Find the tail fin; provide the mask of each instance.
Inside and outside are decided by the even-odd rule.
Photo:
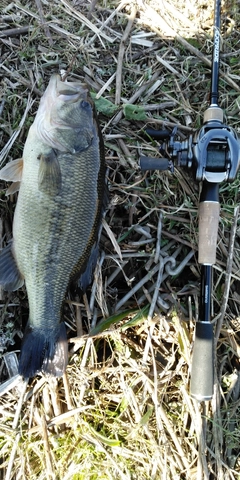
[[[58,377],[62,376],[66,368],[68,361],[68,348],[65,324],[62,322],[55,329],[43,330],[45,329],[34,328],[28,324],[25,331],[22,344],[19,363],[19,374],[26,378],[35,376],[38,372],[42,371],[51,375]]]

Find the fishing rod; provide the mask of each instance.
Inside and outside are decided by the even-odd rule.
[[[203,126],[185,141],[178,140],[177,126],[173,131],[146,129],[146,134],[153,138],[165,142],[159,149],[161,153],[167,152],[167,158],[153,158],[140,156],[140,166],[142,170],[165,170],[174,171],[174,163],[191,171],[193,178],[201,184],[201,190],[198,213],[199,230],[198,247],[198,261],[201,266],[201,281],[199,318],[196,322],[191,371],[190,392],[191,396],[200,401],[206,401],[212,399],[214,380],[214,328],[211,319],[212,273],[212,268],[216,261],[216,253],[220,206],[219,201],[219,186],[223,181],[233,182],[236,177],[240,160],[240,148],[236,132],[223,122],[223,111],[218,104],[219,71],[220,59],[220,50],[221,0],[215,0],[214,11],[214,28],[212,58],[210,104],[204,113],[203,120]]]

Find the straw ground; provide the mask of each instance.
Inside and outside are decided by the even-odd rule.
[[[213,6],[204,0],[187,2],[148,0],[99,1],[71,0],[8,2],[3,0],[1,6],[1,122],[0,126],[1,164],[21,156],[27,133],[51,74],[58,71],[67,79],[84,79],[95,101],[104,138],[110,200],[102,231],[102,252],[91,288],[83,298],[77,290],[69,289],[65,303],[64,317],[69,333],[69,365],[64,379],[56,380],[38,376],[27,384],[14,374],[23,330],[27,320],[28,308],[25,288],[13,293],[1,292],[0,311],[1,347],[0,428],[1,462],[0,477],[6,479],[104,479],[227,480],[240,478],[239,445],[240,441],[239,310],[240,295],[239,272],[239,229],[238,225],[239,179],[220,188],[221,210],[212,300],[212,315],[216,325],[215,380],[214,398],[211,402],[200,404],[189,397],[189,383],[195,320],[198,316],[200,270],[197,261],[197,217],[199,186],[191,179],[191,173],[175,168],[175,172],[140,172],[138,159],[140,154],[159,156],[159,145],[144,135],[144,127],[169,128],[178,125],[182,140],[200,126],[209,98],[212,39]],[[219,102],[228,124],[239,130],[239,67],[240,17],[238,1],[227,0],[222,5],[222,46]],[[11,226],[17,196],[5,197],[7,185],[1,182],[1,237],[2,247],[11,237]]]

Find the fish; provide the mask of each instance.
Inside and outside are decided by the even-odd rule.
[[[63,306],[67,288],[80,277],[79,284],[84,292],[91,281],[91,272],[96,261],[99,241],[99,232],[106,200],[106,172],[104,154],[104,145],[93,102],[85,85],[79,81],[62,81],[58,74],[53,74],[42,97],[33,123],[29,130],[21,158],[10,162],[0,170],[0,178],[9,182],[13,182],[6,193],[10,194],[19,190],[13,221],[13,237],[0,253],[0,283],[6,291],[15,291],[25,283],[28,298],[29,314],[28,322],[23,336],[19,362],[19,374],[26,378],[33,377],[40,372],[60,378],[65,372],[68,362],[68,348],[66,328],[63,319]]]

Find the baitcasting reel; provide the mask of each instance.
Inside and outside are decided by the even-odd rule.
[[[192,173],[195,180],[199,182],[204,181],[215,183],[220,183],[224,181],[232,182],[236,178],[239,162],[239,145],[238,138],[234,129],[228,126],[223,123],[223,110],[217,106],[210,106],[205,112],[203,122],[203,127],[196,132],[194,136],[190,135],[188,139],[184,141],[174,140],[177,136],[177,126],[170,132],[166,130],[159,131],[151,129],[144,130],[148,136],[158,140],[160,139],[166,141],[160,148],[160,154],[168,154],[168,158],[154,158],[143,156],[140,157],[140,165],[142,170],[169,170],[173,172],[175,164],[180,167],[188,168]]]

